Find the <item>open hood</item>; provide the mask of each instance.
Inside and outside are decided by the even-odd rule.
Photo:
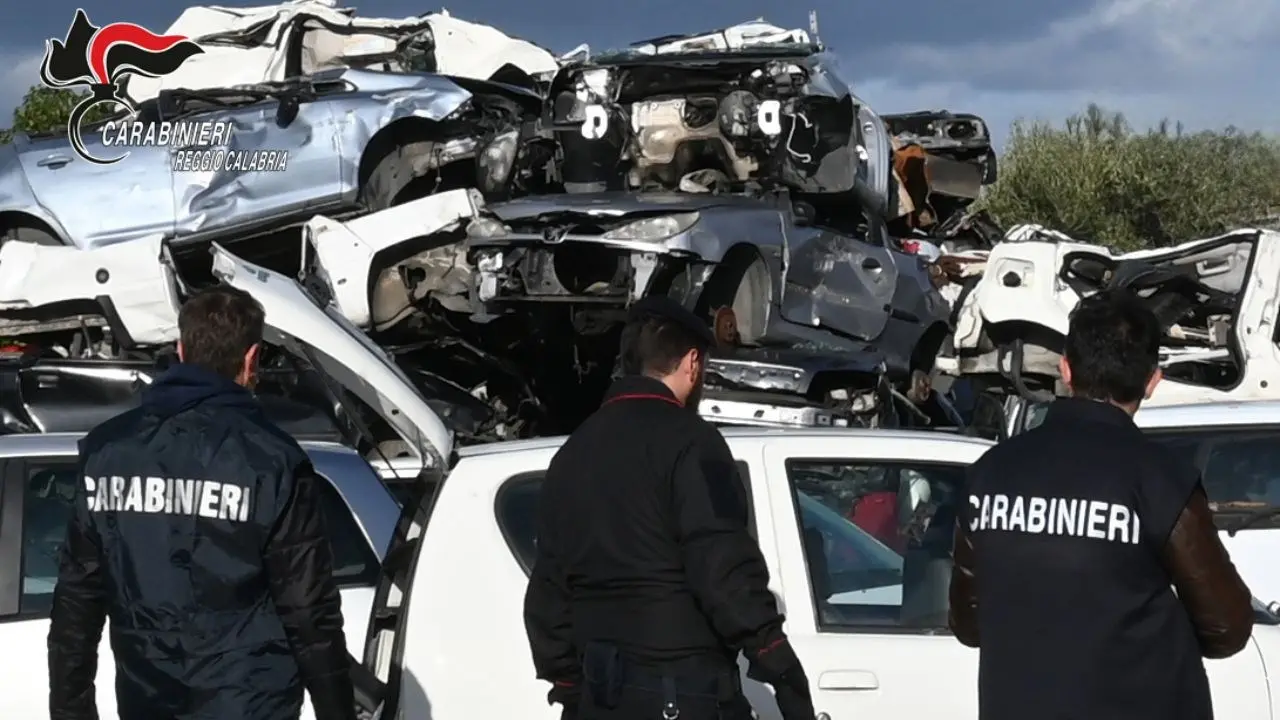
[[[332,307],[319,304],[295,281],[280,274],[243,261],[216,244],[213,248],[213,274],[221,282],[248,292],[265,310],[266,340],[306,359],[373,410],[397,432],[419,456],[424,466],[445,469],[452,454],[453,439],[445,424],[416,391],[411,381],[389,356]]]

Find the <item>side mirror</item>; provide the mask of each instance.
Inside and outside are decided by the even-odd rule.
[[[300,101],[295,95],[286,95],[280,99],[277,109],[276,118],[276,123],[279,128],[287,128],[296,118],[300,109]]]
[[[811,204],[801,201],[793,203],[793,212],[794,224],[799,227],[808,227],[813,226],[816,215],[816,210]]]

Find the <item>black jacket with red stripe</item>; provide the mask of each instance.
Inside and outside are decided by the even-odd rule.
[[[748,526],[748,496],[727,445],[717,429],[680,404],[663,383],[647,377],[621,378],[610,390],[602,407],[576,430],[552,460],[540,494],[537,533],[538,554],[525,599],[525,622],[538,677],[568,689],[580,681],[580,653],[587,642],[611,643],[633,662],[658,666],[699,656],[731,664],[740,650],[753,657],[785,640],[776,600],[768,588],[768,569]]]

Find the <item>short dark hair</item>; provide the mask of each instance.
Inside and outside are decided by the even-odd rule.
[[[1077,396],[1126,404],[1143,400],[1147,384],[1158,367],[1162,331],[1156,315],[1128,290],[1102,291],[1081,301],[1071,315],[1064,353],[1070,366],[1072,392]]]
[[[183,362],[203,367],[229,379],[237,379],[242,369],[245,354],[253,345],[262,343],[265,317],[263,308],[251,295],[237,288],[219,286],[194,293],[182,306],[178,320],[180,335],[184,353]]]
[[[703,356],[710,350],[712,343],[709,332],[700,332],[680,320],[658,313],[642,313],[632,317],[623,328],[620,340],[620,360],[623,373],[631,375],[643,374],[658,377],[663,377],[675,371],[683,357],[691,350],[696,350]]]

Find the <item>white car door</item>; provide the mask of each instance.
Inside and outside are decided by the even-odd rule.
[[[58,558],[77,482],[75,454],[53,454],[0,461],[0,646],[0,718],[39,718],[48,716],[49,690],[46,641],[49,629],[49,616],[58,569]],[[345,626],[350,651],[360,653],[380,567],[379,558],[339,492],[327,482],[321,492],[334,555],[335,577],[342,595]],[[114,662],[105,627],[95,687],[101,720],[113,720],[116,716]],[[302,715],[304,720],[315,717],[308,699]]]
[[[777,558],[772,561],[787,611],[787,631],[810,679],[816,711],[834,720],[864,717],[928,717],[977,718],[978,651],[962,646],[947,629],[951,545],[956,504],[966,466],[987,450],[985,444],[964,438],[885,435],[788,438],[781,436],[765,444],[764,457]],[[1207,662],[1213,695],[1220,714],[1259,720],[1270,719],[1269,690],[1260,654],[1253,644],[1231,659]]]

